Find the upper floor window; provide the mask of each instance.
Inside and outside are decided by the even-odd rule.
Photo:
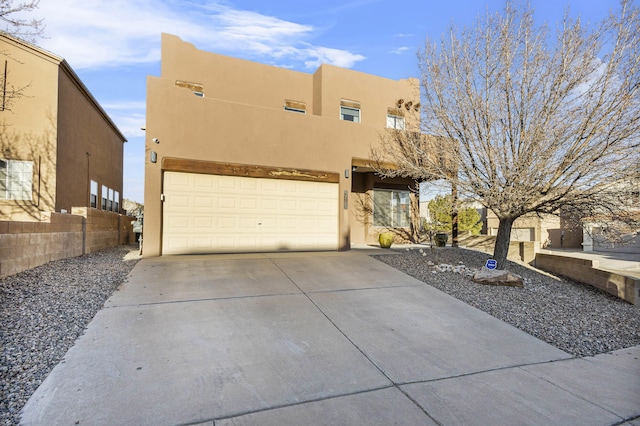
[[[0,199],[13,200],[32,200],[33,162],[29,161],[5,160],[0,160]]]
[[[340,113],[340,119],[345,121],[360,122],[361,118],[360,103],[355,101],[341,100]]]
[[[306,114],[306,104],[302,102],[295,101],[285,100],[284,110],[286,111],[295,112],[299,113]]]
[[[389,107],[391,108],[387,108],[387,114],[386,127],[399,130],[405,130],[405,122],[404,113],[400,107],[395,108]]]
[[[388,114],[386,122],[387,128],[397,129],[398,130],[404,130],[405,128],[405,121],[404,117],[393,115]]]

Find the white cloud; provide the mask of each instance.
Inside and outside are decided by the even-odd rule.
[[[361,55],[342,50],[312,46],[304,50],[308,58],[304,63],[307,68],[315,68],[319,66],[323,63],[326,63],[346,68],[350,68],[358,61],[363,60],[366,58]]]
[[[288,21],[250,11],[234,9],[223,3],[213,2],[203,6],[189,1],[171,0],[58,0],[41,2],[39,13],[45,17],[45,39],[38,42],[41,46],[65,58],[76,69],[93,69],[108,66],[158,62],[160,58],[160,33],[165,32],[177,35],[203,49],[229,54],[271,61],[297,62],[311,68],[325,62],[344,67],[349,67],[366,57],[348,51],[308,44],[316,29],[312,26]]]
[[[144,137],[145,133],[141,128],[145,126],[146,120],[146,105],[145,101],[122,101],[118,102],[109,102],[102,104],[103,108],[125,136],[129,139],[137,137]]]
[[[390,53],[398,55],[401,55],[410,50],[410,47],[403,46],[398,48],[397,48],[390,51]]]

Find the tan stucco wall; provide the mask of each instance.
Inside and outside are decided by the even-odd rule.
[[[512,229],[512,234],[514,230],[523,229],[534,229],[534,241],[539,242],[543,247],[547,247],[549,243],[554,244],[559,244],[559,240],[554,243],[554,239],[559,238],[560,232],[560,217],[555,215],[545,215],[541,218],[534,214],[529,214],[519,218],[514,221]],[[490,235],[496,235],[499,223],[499,220],[493,212],[488,211],[487,216],[487,225]]]
[[[419,92],[415,80],[390,80],[336,67],[324,65],[312,75],[200,51],[176,37],[164,34],[162,40],[162,76],[147,78],[147,133],[146,142],[144,256],[160,255],[162,158],[173,157],[276,167],[308,169],[337,173],[341,176],[338,209],[341,248],[348,248],[350,241],[350,226],[349,211],[342,208],[342,191],[351,192],[351,167],[353,158],[368,158],[371,145],[378,143],[380,132],[385,129],[387,107],[392,107],[398,98],[419,100]],[[362,123],[345,122],[338,119],[341,98],[361,102]],[[306,102],[307,115],[282,110],[285,99]],[[190,81],[204,86],[204,98],[197,97],[189,90],[175,85],[175,80]],[[158,163],[152,164],[149,160],[151,150],[157,153]],[[345,170],[349,171],[349,177],[345,177]],[[153,143],[155,137],[160,143]]]
[[[119,192],[121,205],[123,196],[123,142],[118,134],[100,112],[84,94],[70,75],[62,70],[59,76],[58,150],[57,155],[58,169],[56,211],[63,209],[70,211],[72,207],[89,206],[89,180],[98,182],[98,199],[103,185]]]
[[[0,218],[14,220],[39,220],[39,211],[54,211],[55,187],[47,183],[56,181],[56,160],[55,156],[56,146],[57,86],[58,64],[56,59],[29,48],[30,47],[0,36],[0,64],[4,69],[4,62],[7,61],[7,86],[22,89],[20,97],[14,98],[5,110],[0,112],[0,142],[2,149],[2,158],[33,162],[33,200],[20,202],[0,200]]]
[[[43,221],[42,213],[65,210],[70,212],[72,207],[87,206],[89,202],[89,179],[97,180],[100,189],[103,184],[118,191],[122,200],[123,146],[124,138],[63,59],[28,43],[0,35],[0,64],[4,71],[4,60],[8,65],[7,87],[23,88],[21,95],[12,102],[9,109],[0,112],[0,143],[3,153],[0,158],[33,162],[33,196],[31,201],[14,201],[0,200],[0,220]],[[89,170],[87,170],[87,151],[91,154],[89,158]]]

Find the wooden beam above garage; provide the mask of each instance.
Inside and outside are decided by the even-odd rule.
[[[249,177],[260,178],[279,179],[339,183],[340,177],[340,173],[312,170],[274,167],[228,163],[178,158],[166,157],[162,161],[162,170],[177,172]]]

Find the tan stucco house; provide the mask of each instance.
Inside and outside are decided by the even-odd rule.
[[[388,228],[408,229],[411,221],[417,218],[417,198],[409,189],[416,183],[409,179],[381,179],[374,173],[368,160],[371,146],[379,142],[381,133],[387,128],[408,129],[413,127],[420,96],[416,79],[393,80],[324,64],[311,74],[202,51],[172,35],[163,34],[161,76],[147,78],[144,256],[187,253],[280,251],[285,250],[345,250],[356,244],[375,244],[379,232]]]
[[[86,207],[118,212],[121,204],[123,181],[123,145],[125,138],[64,59],[25,41],[0,33],[0,184],[0,220],[21,221],[40,221],[44,212],[71,212],[71,207]]]

